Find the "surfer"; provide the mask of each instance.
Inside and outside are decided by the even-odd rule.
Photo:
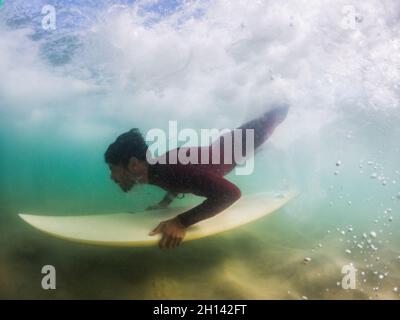
[[[161,222],[149,235],[162,234],[159,243],[160,248],[178,246],[184,238],[188,227],[217,214],[230,206],[241,197],[241,192],[238,187],[223,177],[236,166],[235,161],[224,161],[224,154],[219,155],[221,160],[218,165],[213,163],[205,164],[201,163],[197,164],[183,164],[169,161],[172,153],[177,151],[177,149],[169,151],[165,154],[167,161],[163,163],[150,164],[146,157],[148,146],[139,130],[135,128],[120,135],[108,148],[105,153],[105,160],[111,170],[111,179],[120,186],[123,191],[127,192],[138,184],[150,184],[159,186],[168,192],[165,196],[157,205],[147,208],[152,209],[166,208],[179,194],[190,193],[207,198],[201,204],[171,219]],[[260,117],[246,123],[237,129],[254,129],[254,151],[265,142],[279,124],[286,118],[289,107],[285,105],[273,109],[265,113]],[[225,140],[223,135],[208,147],[212,156],[213,145],[217,143],[223,145]],[[201,154],[201,147],[197,147],[197,154]],[[234,139],[230,139],[231,143],[235,143]],[[243,145],[247,142],[242,140]],[[191,152],[192,147],[187,150]],[[233,135],[231,130],[229,134]]]

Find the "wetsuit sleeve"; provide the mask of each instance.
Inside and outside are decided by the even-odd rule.
[[[179,220],[186,228],[198,222],[209,218],[219,213],[231,205],[240,198],[241,192],[239,188],[232,183],[220,176],[198,170],[183,170],[179,173],[183,175],[182,182],[192,194],[202,196],[207,198],[199,205],[177,216]]]

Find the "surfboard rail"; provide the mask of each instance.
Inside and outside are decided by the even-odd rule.
[[[118,213],[99,215],[67,216],[49,216],[20,213],[19,217],[34,228],[54,237],[70,241],[95,245],[121,247],[138,247],[155,245],[159,240],[159,235],[151,237],[147,234],[156,227],[160,222],[173,217],[189,209],[194,206],[174,207],[165,209],[139,212],[134,214],[126,213]],[[264,192],[244,196],[227,209],[213,217],[202,221],[193,226],[189,227],[184,241],[189,241],[229,231],[250,223],[277,211],[298,195],[296,191],[276,193]]]

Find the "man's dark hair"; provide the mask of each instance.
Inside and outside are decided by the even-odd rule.
[[[111,144],[109,146],[105,153],[105,160],[108,164],[119,165],[127,166],[131,157],[135,157],[139,160],[146,161],[146,152],[148,147],[141,133],[138,128],[134,128],[117,137],[117,139]]]

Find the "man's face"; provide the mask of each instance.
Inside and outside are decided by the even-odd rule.
[[[147,179],[147,172],[145,163],[142,161],[140,161],[134,157],[132,157],[129,162],[127,166],[122,165],[118,165],[108,164],[111,172],[110,177],[114,182],[118,184],[123,191],[126,192],[130,190],[137,184],[142,183],[146,183]]]
[[[134,174],[126,167],[122,165],[114,165],[110,164],[109,167],[111,172],[110,177],[115,183],[119,185],[121,189],[125,192],[127,192],[131,189],[132,189],[136,182],[136,180]]]

